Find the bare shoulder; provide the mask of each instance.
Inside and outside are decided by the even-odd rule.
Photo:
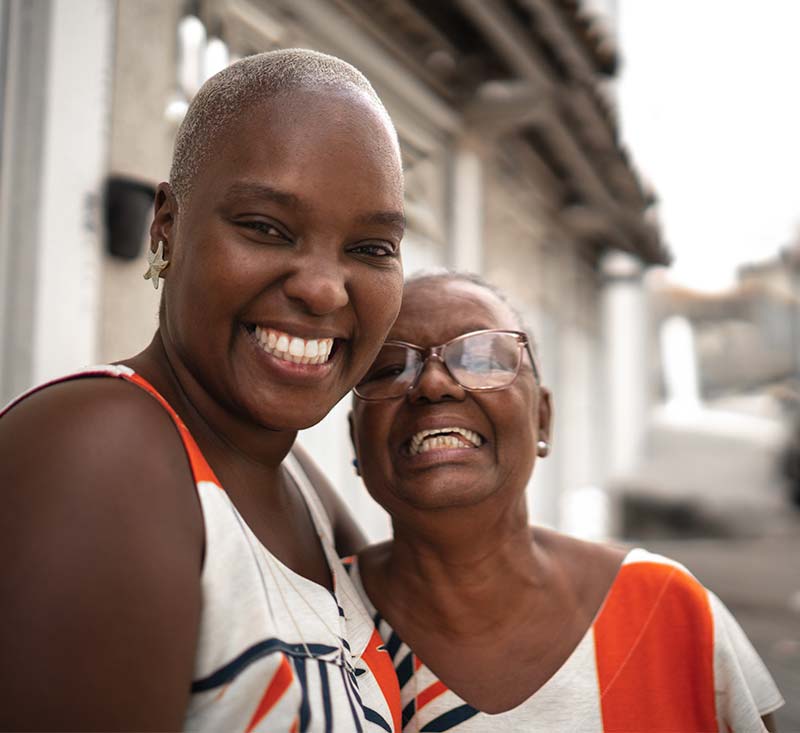
[[[202,561],[202,518],[188,463],[178,432],[163,407],[137,386],[111,378],[85,378],[51,386],[25,399],[0,419],[0,495],[5,506],[0,521],[0,557],[11,558],[0,575],[0,596],[7,600],[0,611],[0,642],[13,673],[0,681],[12,701],[0,715],[1,728],[21,727],[90,729],[119,727],[172,729],[181,725],[191,674],[200,604],[199,580]],[[36,695],[44,667],[52,684],[53,695]]]
[[[10,410],[0,421],[0,445],[2,449],[2,489],[5,496],[20,494],[19,498],[33,502],[46,498],[49,504],[60,496],[67,500],[75,491],[81,498],[102,501],[113,496],[116,502],[133,491],[140,502],[151,501],[164,505],[172,498],[197,503],[192,488],[190,467],[178,432],[166,410],[151,396],[139,387],[116,378],[84,378],[53,385],[32,395]],[[182,483],[186,489],[159,491],[159,484],[165,482],[172,488]],[[28,485],[36,486],[36,491],[22,491]]]
[[[534,531],[534,535],[538,544],[552,560],[555,567],[568,577],[589,617],[593,617],[608,593],[630,549],[622,545],[589,541],[581,539],[549,529],[536,527]]]
[[[557,553],[562,556],[571,563],[605,564],[617,569],[621,565],[631,548],[621,544],[606,542],[589,541],[543,527],[536,527],[534,530],[536,541],[549,551]]]

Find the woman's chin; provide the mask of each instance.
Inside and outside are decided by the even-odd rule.
[[[494,489],[478,478],[452,475],[433,481],[426,479],[415,481],[402,482],[392,488],[393,502],[419,510],[441,510],[474,507],[482,503],[494,493]]]

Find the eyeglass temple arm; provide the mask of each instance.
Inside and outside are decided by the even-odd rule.
[[[532,349],[529,338],[526,336],[524,341],[526,349],[530,359],[536,381],[539,385],[541,382],[541,373],[539,367],[538,361]]]

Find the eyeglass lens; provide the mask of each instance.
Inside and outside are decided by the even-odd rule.
[[[442,357],[453,378],[463,387],[470,389],[497,389],[508,385],[513,381],[519,367],[520,351],[518,337],[509,333],[486,333],[472,335],[446,344],[443,350]],[[423,356],[421,352],[401,345],[387,344],[381,350],[367,374],[357,388],[358,394],[368,399],[400,396],[406,392],[415,381],[423,366]]]

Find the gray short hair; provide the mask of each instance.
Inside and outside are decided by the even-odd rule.
[[[372,86],[363,74],[350,64],[336,57],[305,49],[286,49],[262,53],[244,58],[221,71],[206,81],[193,99],[177,132],[170,175],[170,184],[180,204],[188,198],[194,180],[213,146],[213,142],[229,124],[245,111],[278,95],[298,90],[349,90],[363,93],[386,120],[396,139],[396,133],[386,110]]]
[[[517,328],[527,335],[533,353],[538,356],[537,344],[532,331],[526,322],[519,308],[515,306],[511,299],[504,291],[481,276],[472,272],[452,270],[445,268],[436,268],[415,272],[405,280],[405,286],[427,282],[459,282],[470,283],[487,291],[508,308],[516,322]]]

